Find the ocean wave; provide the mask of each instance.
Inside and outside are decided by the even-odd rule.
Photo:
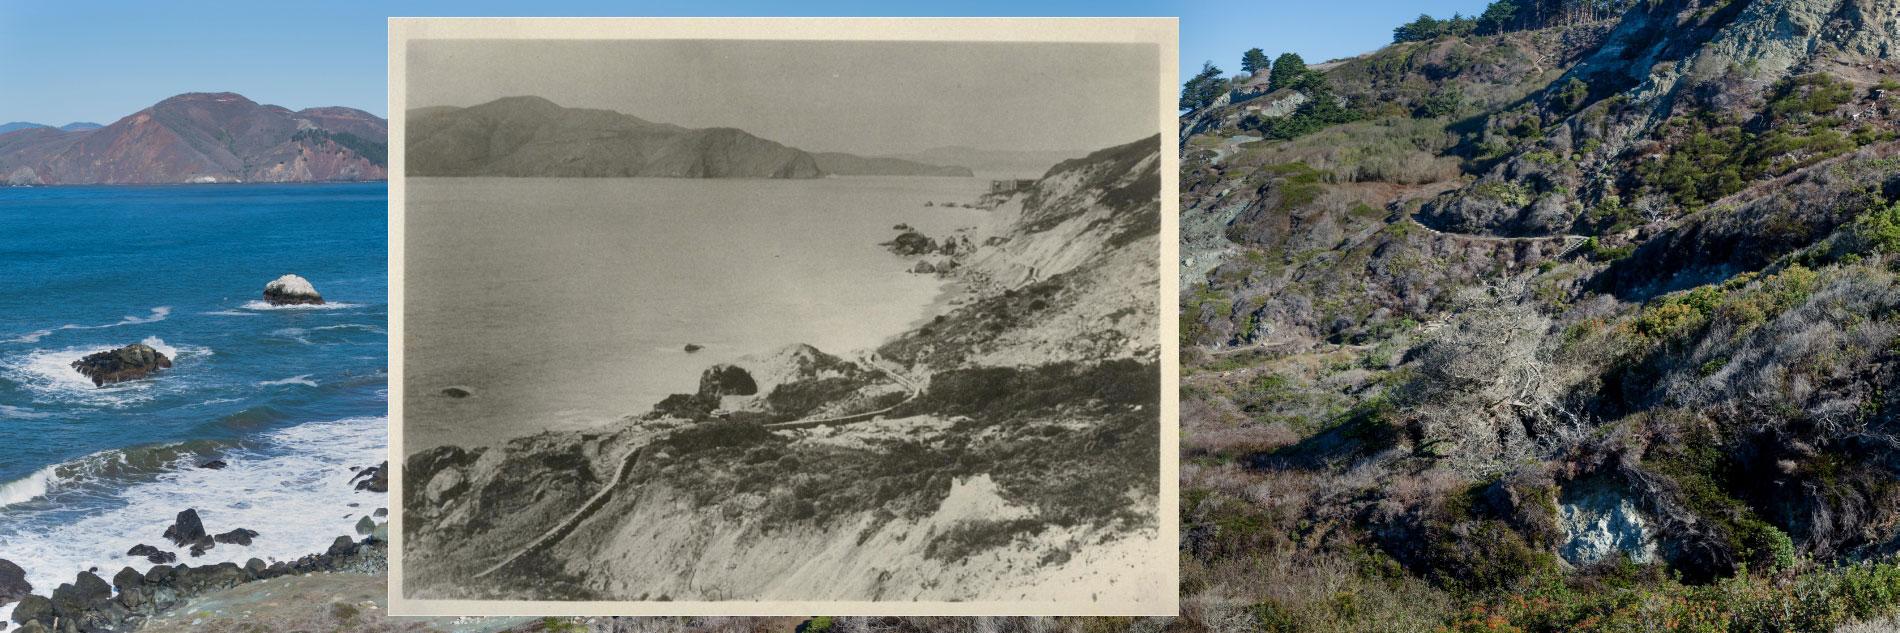
[[[263,434],[253,444],[227,451],[221,457],[229,464],[225,469],[175,468],[113,491],[115,503],[108,509],[76,519],[54,513],[36,514],[29,505],[0,508],[0,552],[33,552],[28,560],[14,559],[24,566],[34,587],[52,587],[71,582],[76,572],[94,567],[109,570],[144,562],[124,555],[133,546],[142,543],[176,551],[159,537],[178,512],[191,507],[199,513],[208,531],[222,532],[241,527],[261,533],[251,547],[221,544],[190,562],[194,565],[241,562],[253,557],[265,560],[289,560],[325,549],[337,535],[352,534],[355,520],[386,504],[386,495],[355,491],[349,483],[349,467],[374,464],[387,459],[385,418],[353,418],[335,421],[308,423]]]
[[[247,317],[260,316],[257,312],[248,312],[237,310],[219,310],[200,313],[205,315],[222,316],[240,316]]]
[[[259,311],[272,310],[331,310],[361,307],[357,304],[338,302],[330,302],[322,304],[305,304],[273,305],[261,300],[253,300],[240,305],[242,309]]]
[[[151,309],[147,316],[143,317],[129,315],[125,316],[118,322],[100,325],[89,325],[67,324],[58,327],[39,330],[11,339],[0,342],[17,343],[37,343],[42,339],[59,331],[72,330],[101,329],[158,322],[166,319],[172,310],[169,306],[159,306]]]
[[[226,449],[236,446],[233,442],[213,440],[194,440],[182,442],[147,445],[101,451],[76,459],[44,467],[29,476],[0,485],[0,508],[44,498],[51,493],[91,485],[117,486],[178,468],[194,466]]]
[[[318,387],[319,383],[310,378],[310,374],[305,374],[276,380],[261,381],[256,384],[260,386],[300,385],[310,387]]]
[[[0,507],[7,506],[39,498],[47,494],[57,474],[58,465],[43,468],[24,478],[0,485]]]

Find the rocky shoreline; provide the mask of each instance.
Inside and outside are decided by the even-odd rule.
[[[187,604],[194,597],[244,584],[288,576],[335,572],[374,574],[387,570],[387,521],[377,522],[367,513],[356,527],[361,538],[340,534],[323,552],[309,554],[292,561],[266,561],[252,557],[242,565],[232,562],[198,565],[170,564],[178,555],[143,543],[126,554],[159,563],[142,571],[127,565],[106,580],[97,568],[79,572],[73,582],[61,584],[44,595],[34,593],[12,562],[0,559],[0,606],[17,599],[10,621],[19,633],[122,633],[139,630],[144,622]],[[178,547],[189,547],[190,556],[200,556],[218,544],[247,547],[260,533],[243,527],[214,535],[207,533],[194,508],[181,511],[161,537]],[[359,468],[345,484],[374,493],[386,493],[386,465]],[[386,517],[387,509],[378,508],[373,514]]]

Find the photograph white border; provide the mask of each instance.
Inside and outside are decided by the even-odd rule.
[[[389,399],[390,506],[388,599],[389,615],[401,616],[1039,616],[1175,616],[1179,609],[1179,431],[1178,295],[1179,139],[1177,130],[1178,26],[1177,18],[389,18],[389,300],[390,304]],[[1148,43],[1158,47],[1157,130],[1161,141],[1161,239],[1157,256],[1161,391],[1159,530],[1152,562],[1165,568],[1164,594],[1151,603],[1133,604],[1038,602],[769,601],[520,601],[407,599],[402,594],[403,546],[403,278],[407,43],[424,39],[698,39]]]

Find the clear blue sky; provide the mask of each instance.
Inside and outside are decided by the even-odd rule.
[[[108,123],[176,93],[196,91],[236,91],[259,101],[293,108],[343,104],[386,116],[386,16],[725,16],[729,15],[1180,16],[1182,73],[1189,76],[1208,58],[1230,72],[1237,72],[1240,52],[1257,45],[1272,54],[1294,50],[1312,62],[1369,51],[1389,41],[1391,28],[1421,13],[1481,12],[1486,0],[1347,0],[1330,2],[1109,0],[1105,1],[963,0],[957,2],[690,0],[608,2],[580,0],[375,2],[352,0],[293,3],[278,2],[140,1],[71,2],[0,0],[0,121],[30,121],[57,125],[77,120]]]

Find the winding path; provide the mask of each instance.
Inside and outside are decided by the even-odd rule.
[[[485,578],[530,555],[544,551],[561,541],[606,504],[623,483],[638,459],[640,451],[635,447],[623,460],[611,481],[579,508],[517,552],[494,565],[476,574],[474,578]],[[897,404],[878,410],[841,416],[801,420],[761,425],[768,430],[787,430],[832,425],[841,425],[867,421],[888,413],[917,399],[922,393],[922,385],[882,365],[874,355],[858,360],[860,364],[882,373],[909,391],[909,395]]]

